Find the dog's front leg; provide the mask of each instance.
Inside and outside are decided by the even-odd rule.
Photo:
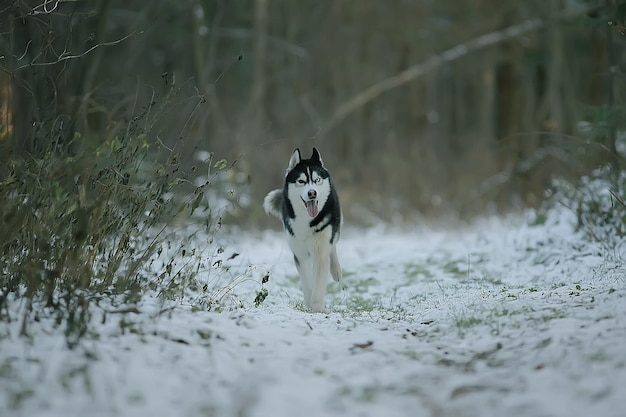
[[[304,298],[304,303],[307,308],[312,308],[312,304],[313,282],[313,278],[309,267],[309,270],[300,272],[301,282]]]
[[[326,292],[328,278],[330,271],[330,254],[324,254],[320,253],[318,256],[317,262],[314,262],[313,273],[313,287],[311,309],[316,312],[324,312],[324,300]]]
[[[311,308],[312,283],[313,279],[312,274],[312,265],[310,259],[308,259],[308,256],[304,256],[301,254],[299,256],[294,253],[294,262],[296,266],[300,279],[304,297],[304,303],[306,307]]]

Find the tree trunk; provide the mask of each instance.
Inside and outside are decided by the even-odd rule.
[[[606,30],[607,42],[607,70],[606,85],[605,89],[606,93],[606,105],[609,109],[609,112],[615,111],[614,80],[614,69],[616,62],[613,39],[614,31],[608,25]],[[612,170],[614,178],[618,179],[619,173],[620,161],[618,156],[616,144],[617,138],[617,132],[614,120],[609,120],[608,123],[609,130],[607,136],[607,141],[606,145],[611,154],[609,159],[612,166]],[[605,7],[609,10],[613,3],[609,0],[605,0]]]
[[[549,53],[548,87],[549,117],[545,122],[544,128],[560,136],[563,132],[564,126],[562,95],[563,57],[562,32],[561,27],[555,17],[553,17],[548,31]],[[556,16],[560,9],[560,0],[550,0],[551,15]]]
[[[481,95],[482,99],[480,103],[480,118],[479,135],[482,139],[482,143],[491,143],[495,138],[495,126],[494,122],[495,118],[495,73],[493,61],[492,59],[486,61],[482,68],[482,83],[481,87],[482,93]]]
[[[264,109],[264,104],[267,86],[266,72],[267,50],[268,12],[268,6],[269,0],[256,0],[255,5],[255,19],[254,28],[256,35],[256,41],[254,47],[254,68],[252,89],[248,114],[251,119],[253,129],[259,129],[265,119],[266,115]]]

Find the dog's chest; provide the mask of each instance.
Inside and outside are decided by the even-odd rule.
[[[293,234],[286,230],[288,244],[294,254],[301,260],[311,256],[319,256],[323,253],[327,254],[331,245],[332,232],[330,226],[320,231],[315,231],[313,228],[309,227],[307,222],[306,227],[303,226],[299,228],[295,225],[293,227]]]
[[[311,218],[300,213],[296,213],[296,216],[287,220],[289,224],[289,228],[293,231],[293,235],[298,239],[304,239],[310,237],[315,233],[315,229],[310,226]]]

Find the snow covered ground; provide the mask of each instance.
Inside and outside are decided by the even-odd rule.
[[[217,312],[197,311],[187,303],[175,304],[147,298],[133,310],[95,318],[97,331],[70,351],[61,332],[44,319],[34,325],[32,339],[19,338],[19,319],[0,329],[0,416],[259,416],[582,416],[626,416],[626,241],[615,246],[582,242],[566,211],[535,227],[523,218],[493,218],[456,230],[423,228],[346,230],[338,247],[345,274],[343,282],[329,284],[328,314],[315,314],[304,311],[296,271],[281,232],[224,235],[224,265],[240,278],[226,298],[244,307]],[[269,271],[268,296],[257,308],[253,302],[263,276]],[[216,278],[206,275],[207,284]]]

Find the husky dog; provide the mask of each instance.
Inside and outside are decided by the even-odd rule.
[[[325,167],[317,149],[313,148],[312,158],[302,159],[299,149],[295,150],[290,159],[286,173],[283,189],[272,190],[265,198],[263,205],[266,213],[274,215],[282,220],[290,249],[293,253],[295,263],[301,279],[305,305],[315,312],[324,311],[324,299],[329,274],[336,281],[340,280],[342,273],[337,255],[336,244],[339,239],[342,222],[342,215],[336,190],[330,174]]]

